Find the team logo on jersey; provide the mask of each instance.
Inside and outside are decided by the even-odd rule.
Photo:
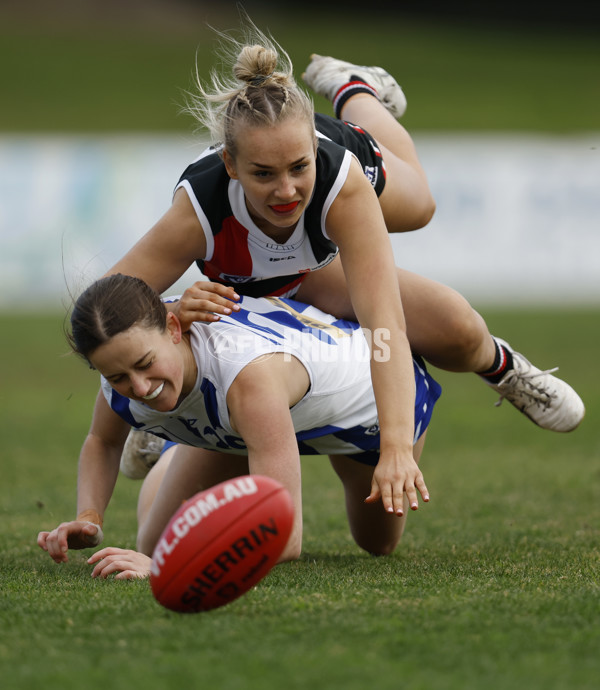
[[[378,434],[379,432],[379,424],[375,424],[365,430],[365,435],[374,436]]]
[[[364,171],[365,175],[373,187],[376,185],[378,177],[378,171],[377,167],[373,166],[365,166]]]

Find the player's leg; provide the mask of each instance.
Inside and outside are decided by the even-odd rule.
[[[169,448],[148,474],[141,489],[138,504],[138,528],[137,547],[142,553],[151,554],[164,528],[181,503],[199,492],[226,480],[248,473],[248,462],[246,456],[232,455],[181,445],[176,445]]]
[[[369,553],[379,556],[391,554],[398,544],[404,531],[408,510],[408,503],[405,499],[405,511],[402,517],[387,513],[380,502],[367,504],[364,499],[370,494],[373,474],[373,467],[355,460],[350,456],[330,456],[330,460],[344,487],[346,509],[351,533],[357,545]],[[418,462],[423,449],[426,433],[424,433],[414,447],[414,461]]]
[[[435,211],[435,203],[430,191],[426,175],[420,163],[414,143],[408,132],[396,119],[403,114],[406,104],[402,90],[395,80],[382,68],[360,66],[332,58],[314,55],[303,76],[304,80],[316,92],[332,101],[336,116],[364,128],[375,139],[383,157],[386,173],[386,185],[380,197],[380,202],[389,232],[399,232],[416,229],[427,224]]]
[[[149,515],[156,498],[157,494],[175,451],[176,446],[173,445],[160,455],[159,459],[151,468],[143,481],[138,495],[137,512],[137,518],[138,526],[144,524]]]
[[[484,320],[459,293],[446,286],[403,269],[397,269],[409,341],[413,350],[432,364],[445,370],[468,372],[483,371],[492,365],[494,358],[494,345]],[[355,319],[341,260],[337,258],[323,269],[308,274],[302,283],[296,296],[301,301],[309,303],[340,318]]]
[[[414,230],[425,226],[431,219],[435,211],[435,203],[425,172],[421,166],[413,140],[405,128],[376,99],[365,94],[358,94],[347,102],[342,110],[343,119],[361,126],[375,139],[382,155],[386,174],[385,186],[379,197],[379,201],[388,231],[392,233]]]
[[[567,432],[575,429],[584,417],[585,409],[580,397],[567,383],[552,375],[554,369],[543,371],[535,367],[521,354],[514,351],[508,343],[491,335],[484,320],[458,292],[446,286],[403,269],[397,269],[409,341],[413,350],[435,366],[449,371],[477,373],[496,391],[535,423],[543,428],[560,432]],[[341,262],[338,257],[327,266],[306,276],[297,293],[296,298],[342,318],[355,319]]]

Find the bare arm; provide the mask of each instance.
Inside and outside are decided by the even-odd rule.
[[[172,206],[164,215],[132,248],[129,252],[108,271],[106,275],[118,273],[135,276],[142,279],[161,294],[170,288],[196,260],[203,259],[206,255],[206,240],[203,229],[185,190],[180,188],[175,194]],[[238,298],[233,288],[208,281],[198,281],[184,292],[181,302],[173,306],[173,310],[181,320],[183,329],[187,330],[193,321],[216,321],[219,317],[215,314],[227,314],[238,308],[235,302]]]
[[[266,475],[277,480],[288,489],[293,499],[295,510],[294,528],[280,561],[292,560],[300,556],[302,542],[302,511],[300,457],[289,407],[302,397],[308,388],[308,375],[298,360],[286,361],[279,354],[253,361],[237,376],[228,393],[227,399],[232,424],[248,446],[248,460],[250,473]]]
[[[405,322],[390,240],[376,196],[357,164],[353,162],[346,184],[327,215],[327,231],[338,246],[353,308],[362,327],[368,330],[374,344],[384,339],[387,349],[371,348],[371,372],[381,431],[381,456],[375,471],[369,502],[381,499],[386,511],[404,515],[404,495],[405,491],[412,509],[417,507],[417,489],[428,500],[426,487],[421,473],[413,457],[415,384],[411,350],[407,339]]]
[[[83,446],[79,461],[78,478],[78,495],[77,506],[78,514],[88,510],[97,511],[102,518],[110,501],[118,475],[121,453],[130,428],[109,406],[101,391],[97,398],[90,430]]]
[[[101,541],[101,529],[104,513],[112,495],[118,474],[120,457],[129,426],[111,410],[100,391],[97,398],[90,430],[83,444],[79,460],[77,510],[78,517],[73,521],[62,523],[50,532],[41,532],[38,536],[38,545],[47,552],[57,562],[66,562],[68,549],[80,549],[95,546]]]

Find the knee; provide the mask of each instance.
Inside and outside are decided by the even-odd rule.
[[[367,552],[374,557],[382,557],[390,555],[396,549],[395,545],[393,546],[387,546],[383,548],[376,550],[371,550]]]
[[[435,214],[436,208],[434,197],[430,194],[425,196],[417,203],[413,203],[409,209],[404,203],[401,209],[395,207],[392,211],[382,206],[388,232],[393,234],[417,230],[422,228],[429,224]]]
[[[455,334],[455,340],[454,344],[457,349],[466,354],[472,354],[478,351],[482,344],[487,329],[481,316],[466,302],[462,309],[458,310],[453,314],[448,317],[452,320],[448,325],[449,332]]]
[[[425,227],[432,219],[436,210],[436,203],[432,195],[430,193],[423,201],[415,218],[415,229],[419,229]]]
[[[359,547],[371,555],[377,557],[390,555],[394,552],[400,541],[400,537],[395,538],[383,539],[374,538],[371,536],[362,537],[354,535],[355,541]]]
[[[299,559],[302,551],[302,540],[301,535],[299,538],[292,535],[280,557],[278,561],[280,563],[292,561]]]
[[[148,529],[147,523],[140,525],[138,530],[136,542],[136,550],[151,557],[160,536],[155,534]]]
[[[439,318],[435,328],[437,346],[429,358],[427,353],[422,353],[432,364],[458,371],[471,371],[474,363],[479,362],[488,345],[489,335],[485,321],[470,305],[463,297],[456,293],[451,305],[446,302],[446,309],[436,312]]]

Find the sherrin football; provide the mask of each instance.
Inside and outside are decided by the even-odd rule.
[[[184,613],[204,611],[222,606],[236,599],[258,583],[276,563],[287,543],[293,527],[294,509],[291,494],[278,482],[262,475],[247,475],[224,482],[199,493],[184,503],[173,516],[158,541],[152,556],[150,583],[152,591],[158,602],[168,609]]]

